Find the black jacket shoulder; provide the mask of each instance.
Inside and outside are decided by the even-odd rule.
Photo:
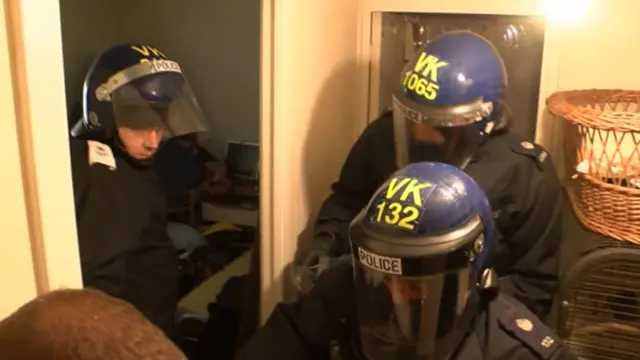
[[[70,141],[70,149],[72,161],[82,160],[82,158],[87,159],[88,155],[87,153],[88,149],[87,140],[81,140],[72,138]]]
[[[488,138],[477,152],[476,161],[481,163],[488,158],[491,159],[497,159],[511,167],[515,167],[521,170],[525,169],[536,170],[541,175],[541,179],[549,180],[553,182],[557,182],[558,178],[552,158],[544,147],[519,135],[510,133],[502,133]]]
[[[393,131],[393,115],[392,111],[385,111],[376,119],[371,122],[365,129],[363,133],[378,133],[388,131]],[[384,135],[388,136],[389,132]]]
[[[371,161],[377,163],[382,158],[388,157],[395,160],[394,134],[393,117],[392,112],[384,112],[379,117],[368,124],[352,148],[352,152],[364,152],[366,157]]]
[[[558,251],[562,237],[560,212],[563,199],[563,189],[551,157],[543,147],[515,134],[504,133],[491,136],[479,150],[476,157],[465,170],[468,174],[472,176],[484,190],[492,205],[499,237],[496,261],[493,265],[499,276],[510,276],[510,291],[521,302],[544,318],[550,309],[557,284],[558,272]]]
[[[465,171],[474,178],[483,189],[492,203],[494,210],[499,210],[510,205],[523,212],[544,202],[548,199],[557,199],[562,193],[561,184],[551,157],[543,147],[514,134],[507,133],[490,137],[478,150],[474,158]]]
[[[70,142],[70,156],[73,174],[74,178],[76,176],[85,175],[89,171],[88,150],[88,146],[87,141],[83,140],[71,139]]]
[[[508,295],[500,294],[489,306],[487,317],[489,331],[486,357],[487,359],[508,358],[512,360],[570,360],[577,359],[570,351],[567,345],[558,337],[554,331],[547,326],[524,305]]]
[[[70,141],[70,155],[72,170],[72,180],[75,200],[76,212],[81,211],[84,203],[83,199],[87,198],[91,182],[91,174],[93,170],[89,163],[89,148],[86,140],[72,139]]]
[[[111,180],[115,173],[106,165],[99,163],[90,164],[90,151],[95,151],[96,146],[100,146],[110,149],[110,146],[99,142],[95,142],[93,150],[90,149],[89,140],[70,139],[70,156],[72,168],[72,178],[76,208],[76,212],[82,211],[89,194],[93,192],[101,192],[107,189],[119,186]],[[115,157],[113,157],[114,164],[118,162]]]

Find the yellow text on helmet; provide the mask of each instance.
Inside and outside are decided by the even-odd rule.
[[[165,59],[167,58],[163,53],[153,46],[147,45],[138,46],[132,45],[131,49],[141,54],[144,57],[140,61],[140,63],[144,63],[156,59]]]
[[[435,100],[438,95],[439,86],[438,81],[438,72],[440,68],[448,66],[449,64],[439,59],[438,57],[422,52],[415,64],[413,69],[406,72],[403,81],[403,85],[408,89],[429,100]]]
[[[375,218],[376,222],[408,230],[414,230],[417,224],[418,219],[422,211],[423,201],[427,197],[423,195],[423,190],[432,188],[433,184],[408,177],[395,177],[390,180],[385,193],[383,201],[378,202],[377,207],[377,212]]]

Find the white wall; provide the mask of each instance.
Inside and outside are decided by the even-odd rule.
[[[613,88],[640,89],[640,73],[637,69],[640,50],[640,22],[637,15],[640,14],[640,1],[628,0],[593,0],[593,4],[584,19],[572,26],[566,26],[563,40],[561,58],[561,66],[559,71],[558,86],[559,90],[582,88]]]
[[[359,106],[357,86],[361,64],[358,59],[358,23],[357,2],[340,0],[306,1],[275,0],[266,4],[264,19],[273,22],[272,40],[263,42],[263,83],[261,87],[263,94],[263,135],[272,139],[273,155],[268,181],[270,189],[263,185],[263,197],[270,196],[273,207],[261,209],[271,226],[263,229],[262,253],[263,289],[267,303],[263,303],[262,316],[269,315],[271,307],[283,291],[283,269],[292,260],[300,237],[307,239],[302,233],[329,192],[329,186],[336,178],[361,124],[357,119]],[[270,79],[273,87],[268,87]]]
[[[60,287],[77,287],[82,286],[75,225],[66,121],[62,120],[66,117],[60,36],[60,21],[57,2],[5,1],[0,9],[0,141],[2,156],[2,175],[0,179],[0,246],[3,250],[0,254],[0,319],[36,295]]]
[[[0,80],[0,125],[0,153],[2,153],[2,162],[3,174],[0,178],[0,197],[2,201],[0,205],[0,248],[6,249],[0,252],[0,294],[3,294],[0,303],[0,319],[8,315],[22,304],[35,296],[37,292],[31,253],[31,248],[22,176],[20,152],[16,122],[17,118],[14,103],[14,96],[7,30],[5,19],[5,8],[0,6]]]
[[[119,4],[118,0],[114,1],[98,0],[93,1],[69,0],[59,0],[62,37],[66,98],[69,110],[76,101],[81,101],[82,87],[86,73],[95,55],[101,52],[107,45],[116,43],[122,39],[122,26],[109,26],[119,17],[123,10],[113,4]]]
[[[628,0],[593,0],[588,11],[583,18],[573,24],[555,24],[554,37],[558,42],[553,57],[558,63],[554,79],[549,79],[550,85],[546,88],[552,91],[599,88],[640,90],[640,77],[637,70],[637,59],[640,52],[640,26],[636,14],[640,13],[640,1]],[[561,174],[569,177],[575,172],[570,168],[571,164],[565,164],[565,152],[575,150],[565,148],[563,129],[564,120],[547,115],[545,103],[541,103],[542,115],[539,125],[541,132],[538,138],[551,152]]]
[[[68,102],[79,98],[84,75],[93,57],[110,45],[123,42],[151,43],[180,63],[206,116],[213,128],[213,133],[203,144],[216,156],[223,158],[226,140],[259,142],[259,92],[260,0],[195,0],[179,2],[168,0],[94,0],[90,1],[70,0],[61,0],[61,11],[63,15],[63,38]]]

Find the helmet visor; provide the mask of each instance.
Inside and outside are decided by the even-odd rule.
[[[429,161],[444,162],[462,168],[469,162],[473,154],[479,145],[481,138],[478,127],[475,121],[470,121],[465,117],[456,116],[453,109],[431,109],[424,107],[418,108],[408,100],[404,101],[394,95],[393,104],[394,142],[395,146],[397,167],[400,168],[410,163]]]
[[[210,131],[210,126],[206,120],[189,84],[182,74],[177,63],[167,60],[157,60],[149,62],[138,64],[122,71],[109,80],[108,87],[115,118],[116,126],[129,128],[138,130],[149,129],[161,130],[167,137],[184,135],[192,133]]]
[[[370,263],[378,261],[382,258],[359,250],[359,260],[354,260],[354,272],[358,313],[363,351],[369,360],[386,359],[440,359],[449,355],[452,350],[451,341],[452,335],[457,329],[457,324],[465,310],[474,285],[471,265],[468,261],[463,266],[443,272],[417,277],[411,277],[379,271],[380,266]]]

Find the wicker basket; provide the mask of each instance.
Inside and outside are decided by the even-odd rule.
[[[577,90],[555,93],[547,99],[547,106],[551,113],[566,120],[566,126],[564,130],[566,163],[575,174],[566,180],[566,185],[571,203],[577,216],[586,227],[594,231],[616,239],[640,244],[640,91],[610,90]]]

